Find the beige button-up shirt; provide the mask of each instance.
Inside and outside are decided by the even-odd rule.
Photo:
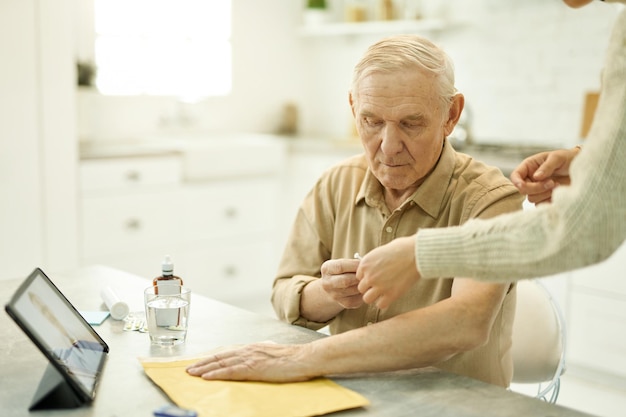
[[[503,213],[521,209],[523,198],[498,169],[484,165],[468,156],[457,152],[446,142],[437,166],[413,195],[391,213],[385,204],[382,186],[369,169],[365,155],[355,156],[333,167],[324,173],[306,197],[298,212],[274,282],[272,301],[275,310],[280,318],[290,323],[314,329],[318,329],[328,324],[333,334],[381,321],[408,311],[431,305],[450,296],[453,281],[450,276],[432,280],[421,280],[386,310],[381,310],[372,305],[343,311],[328,323],[311,322],[300,315],[300,295],[305,285],[321,276],[320,267],[326,259],[353,258],[355,251],[363,254],[398,237],[414,235],[419,228],[442,227],[461,224],[471,218],[488,218]],[[441,364],[441,368],[507,386],[513,373],[510,352],[512,325],[515,304],[514,291],[510,291],[496,320],[488,344],[473,351],[460,354]]]

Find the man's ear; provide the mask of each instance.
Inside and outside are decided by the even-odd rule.
[[[349,91],[349,102],[350,106],[353,116],[355,116],[354,101],[353,94],[352,96],[352,91]]]
[[[444,130],[446,136],[450,135],[460,118],[462,112],[464,108],[464,97],[462,94],[458,93],[453,96],[452,101],[450,107],[448,111],[448,115],[447,119],[444,123]]]

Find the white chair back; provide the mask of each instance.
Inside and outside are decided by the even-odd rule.
[[[566,338],[564,318],[560,308],[545,286],[539,280],[526,280],[517,282],[517,291],[516,313],[513,328],[513,339],[512,352],[514,367],[513,384],[538,384],[536,397],[554,403],[558,397],[560,386],[560,377],[565,369],[565,352]]]

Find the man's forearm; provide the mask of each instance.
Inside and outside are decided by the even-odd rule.
[[[307,364],[316,375],[326,375],[361,372],[379,372],[434,365],[470,348],[458,340],[469,333],[470,329],[462,329],[460,325],[444,332],[441,329],[449,329],[451,319],[443,315],[431,314],[426,310],[415,310],[372,325],[359,328],[316,341],[307,346]],[[463,322],[462,317],[450,316],[458,322]]]

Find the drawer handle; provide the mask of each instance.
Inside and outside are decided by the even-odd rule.
[[[127,220],[125,224],[126,228],[126,229],[134,231],[141,229],[141,222],[139,219],[135,218],[130,218],[132,219]]]
[[[232,278],[236,277],[238,274],[238,272],[236,266],[232,265],[229,265],[225,267],[223,272],[225,277]]]
[[[236,208],[234,207],[229,207],[225,209],[224,213],[226,218],[232,219],[237,217],[238,213]]]
[[[141,175],[139,171],[133,170],[129,170],[131,171],[127,171],[125,176],[126,180],[133,182],[137,182],[141,179]]]

